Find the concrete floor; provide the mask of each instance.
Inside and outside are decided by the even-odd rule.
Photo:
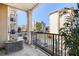
[[[24,43],[24,48],[22,50],[15,52],[5,55],[0,52],[0,55],[5,56],[47,56],[47,54],[46,54],[37,48],[32,47],[34,46],[29,46],[25,44]]]

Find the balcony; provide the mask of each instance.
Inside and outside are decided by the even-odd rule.
[[[49,56],[47,55],[56,56],[66,56],[67,54],[67,50],[65,50],[65,45],[62,43],[64,43],[64,39],[63,36],[62,36],[58,34],[47,33],[41,32],[31,32],[31,37],[32,41],[31,39],[31,45],[25,43],[25,41],[23,41],[23,49],[22,49],[18,51],[6,54],[5,55],[6,50],[2,50],[0,51],[0,55],[11,56]],[[22,39],[24,34],[28,32],[23,32],[21,33],[22,35],[20,39]]]
[[[27,28],[28,33],[27,31],[27,36],[26,36],[28,40],[28,44],[25,44],[24,40],[23,42],[23,46],[22,44],[23,48],[24,49],[19,50],[19,51],[6,54],[5,55],[6,50],[5,47],[0,50],[0,55],[11,56],[45,56],[49,55],[56,56],[67,56],[68,54],[67,55],[67,50],[65,49],[65,45],[63,44],[64,42],[64,37],[58,34],[51,33],[37,32],[31,32],[32,24],[32,10],[38,5],[36,4],[10,4],[4,3],[6,4],[1,4],[2,7],[6,7],[4,8],[6,9],[3,8],[1,14],[1,18],[2,16],[1,20],[0,26],[1,24],[0,28],[1,26],[0,31],[1,29],[0,34],[1,32],[0,37],[0,39],[3,41],[0,41],[1,44],[3,44],[5,40],[6,41],[9,39],[7,38],[8,32],[7,34],[8,30],[7,28],[8,26],[7,27],[8,22],[7,24],[8,17],[5,17],[7,16],[7,12],[6,11],[8,8],[8,6],[12,6],[13,7],[24,11],[27,12],[27,26],[28,30]],[[11,46],[10,48],[15,50],[15,47]],[[3,14],[4,11],[6,13]],[[22,35],[21,40],[23,36],[24,35]],[[13,21],[13,19],[10,20]],[[15,23],[15,22],[16,21],[12,22]],[[4,14],[5,16],[3,17]],[[13,44],[16,45],[18,44]]]

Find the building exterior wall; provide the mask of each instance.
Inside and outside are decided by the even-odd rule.
[[[3,43],[8,40],[8,34],[7,36],[8,30],[8,21],[7,23],[8,17],[8,6],[3,4],[0,4],[0,44]]]
[[[68,13],[64,14],[63,14],[61,17],[59,12],[61,11],[57,11],[49,15],[49,31],[50,33],[59,34],[59,29],[62,28],[66,20],[66,17],[71,15],[71,10],[67,10]],[[61,12],[63,12],[62,10]]]
[[[12,13],[10,12],[10,7],[4,4],[0,4],[0,44],[4,43],[5,42],[8,41],[10,38],[9,38],[9,33],[11,28],[10,26],[11,26],[11,24],[9,20],[10,20],[10,13]],[[16,24],[15,25],[16,25]],[[15,27],[16,27],[16,26]]]
[[[50,33],[54,33],[57,34],[58,32],[58,22],[59,16],[59,12],[57,12],[55,13],[50,15],[49,18],[49,31]]]

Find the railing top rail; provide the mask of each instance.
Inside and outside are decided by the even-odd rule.
[[[59,34],[52,33],[42,32],[35,32],[33,33],[44,34],[56,35],[61,35]]]
[[[28,32],[26,31],[20,31],[23,32]]]

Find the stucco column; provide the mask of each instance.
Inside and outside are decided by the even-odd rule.
[[[32,10],[28,10],[27,13],[27,25],[28,37],[29,44],[31,44],[31,37],[32,25]]]
[[[0,4],[0,44],[2,44],[8,40],[8,6],[4,4]]]

